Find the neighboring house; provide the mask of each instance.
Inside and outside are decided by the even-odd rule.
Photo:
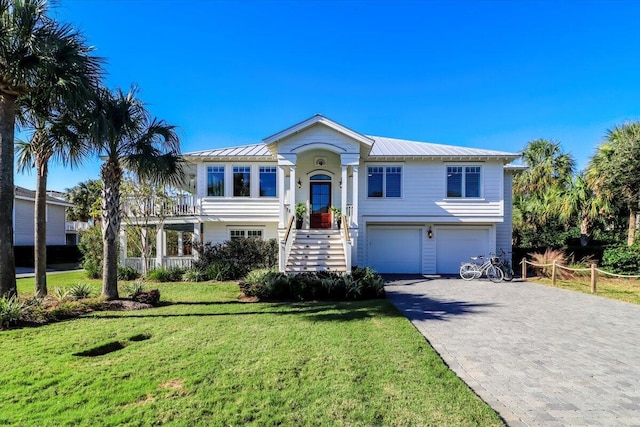
[[[163,228],[192,232],[194,241],[217,243],[236,238],[277,238],[280,243],[280,269],[284,271],[324,270],[347,271],[354,265],[369,266],[382,273],[450,274],[458,272],[460,262],[467,261],[470,256],[511,249],[511,183],[516,169],[508,164],[520,156],[514,153],[444,145],[363,135],[319,114],[264,139],[260,144],[186,153],[189,180],[182,189],[193,194],[176,202],[172,214],[157,231],[157,247],[167,246]],[[302,230],[295,230],[293,216],[297,203],[305,204],[308,210]],[[189,265],[174,257],[171,263],[164,250],[152,261],[159,265]],[[329,210],[332,206],[340,209],[345,219],[339,230]],[[121,247],[127,250],[123,231]],[[136,260],[126,260],[122,262],[135,265]]]
[[[34,221],[35,203],[35,192],[18,186],[16,186],[14,200],[14,246],[33,246],[35,229]],[[66,228],[66,208],[73,205],[59,198],[47,195],[46,211],[47,233],[47,246],[63,245],[67,245]]]

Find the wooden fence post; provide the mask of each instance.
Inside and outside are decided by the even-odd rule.
[[[523,257],[521,262],[522,270],[522,279],[525,280],[527,279],[527,267],[526,262],[527,264],[526,257]]]
[[[556,284],[556,260],[553,260],[552,267],[552,285],[555,286]]]
[[[597,283],[597,279],[596,264],[592,262],[591,267],[591,293],[596,293]]]

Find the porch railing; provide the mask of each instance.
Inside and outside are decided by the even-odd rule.
[[[287,261],[291,250],[292,243],[295,237],[295,229],[293,229],[294,216],[290,216],[286,230],[282,241],[280,245],[279,270],[285,273]]]
[[[89,228],[89,224],[88,222],[78,221],[66,221],[65,224],[65,230],[68,232],[74,232],[85,230]]]
[[[163,257],[160,265],[158,265],[157,258],[153,257],[147,258],[146,261],[147,266],[146,270],[151,271],[158,268],[167,268],[165,269],[177,268],[188,269],[193,267],[194,257],[190,256],[185,256],[183,257]],[[143,259],[139,257],[130,257],[125,259],[125,265],[134,269],[139,273],[143,273]]]
[[[344,214],[342,217],[341,230],[341,234],[342,242],[345,258],[346,273],[351,273],[352,263],[352,242],[350,234],[346,216]]]
[[[184,195],[179,195],[169,198],[152,198],[146,199],[128,198],[123,201],[123,209],[126,215],[133,217],[140,216],[184,216],[197,215],[199,211],[198,199],[193,195],[188,194]]]

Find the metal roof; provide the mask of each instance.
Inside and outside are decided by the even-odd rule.
[[[514,160],[520,156],[516,153],[447,145],[374,136],[366,136],[374,141],[368,157],[437,157],[448,158],[463,157],[502,158]],[[185,153],[184,156],[188,158],[227,158],[231,157],[242,158],[258,158],[275,159],[265,143],[259,144],[222,148]]]
[[[515,153],[473,148],[422,142],[398,139],[385,137],[369,136],[375,141],[368,157],[479,157],[516,158],[520,155]]]
[[[19,186],[15,186],[15,197],[22,199],[32,200],[35,201],[36,196],[36,192]],[[74,206],[74,205],[62,199],[54,197],[47,195],[46,198],[46,202],[49,204],[55,204],[70,207]]]
[[[268,149],[266,144],[262,144],[247,145],[243,146],[223,148],[184,153],[184,157],[202,157],[206,158],[213,157],[215,158],[220,157],[265,157],[274,158]]]

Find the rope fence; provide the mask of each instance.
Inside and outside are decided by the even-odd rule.
[[[640,275],[626,275],[609,272],[605,270],[599,269],[595,263],[591,264],[590,268],[572,268],[558,264],[555,260],[551,263],[545,264],[539,264],[529,261],[525,258],[522,258],[521,264],[522,268],[522,277],[525,281],[527,277],[527,264],[536,267],[552,267],[551,277],[553,286],[556,286],[557,271],[560,269],[575,272],[590,272],[591,280],[591,293],[596,293],[597,289],[597,273],[599,273],[613,277],[624,278],[640,278]]]

